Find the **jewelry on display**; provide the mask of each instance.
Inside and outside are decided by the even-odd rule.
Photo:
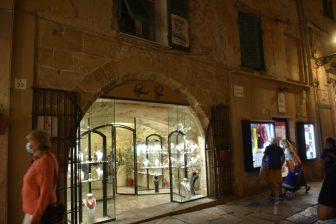
[[[103,157],[103,154],[99,149],[96,153],[97,160],[100,161],[101,161]]]
[[[149,163],[148,159],[144,159],[143,163],[145,168],[146,167],[147,167]]]
[[[160,164],[160,161],[157,159],[155,159],[155,165],[157,168]]]
[[[98,179],[102,179],[103,175],[103,171],[99,166],[96,170],[98,177]]]
[[[91,193],[88,193],[84,200],[84,202],[85,206],[89,209],[94,209],[96,205],[96,200]]]

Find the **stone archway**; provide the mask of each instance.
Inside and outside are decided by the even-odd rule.
[[[73,90],[78,93],[78,103],[84,113],[88,110],[92,103],[107,92],[115,87],[123,84],[129,81],[137,80],[142,81],[150,81],[168,87],[184,96],[190,106],[195,112],[204,130],[206,130],[209,120],[197,99],[191,94],[187,87],[171,78],[165,73],[158,73],[148,72],[141,66],[130,68],[126,70],[122,69],[123,65],[114,61],[109,62],[100,66],[95,70],[87,74],[78,84]]]

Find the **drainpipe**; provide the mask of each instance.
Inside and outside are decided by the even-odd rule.
[[[300,40],[303,58],[304,71],[303,78],[304,83],[308,85],[311,83],[309,69],[308,56],[307,51],[308,49],[307,38],[305,30],[305,25],[303,9],[302,4],[302,0],[296,0],[297,10],[298,19],[299,23],[300,36],[301,42]]]

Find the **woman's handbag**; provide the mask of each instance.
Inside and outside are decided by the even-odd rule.
[[[48,205],[43,214],[41,220],[41,224],[52,224],[59,223],[62,219],[65,212],[65,207],[64,205],[59,203],[55,203],[55,204]]]
[[[66,209],[65,205],[64,205],[60,203],[56,203],[48,205],[43,214],[40,221],[41,224],[55,224],[59,223],[62,219],[64,214],[65,214]],[[55,167],[55,181],[56,182],[57,180],[57,172]],[[55,166],[56,168],[57,166],[56,161],[54,160],[55,161]],[[51,156],[53,159],[53,156]],[[56,184],[55,187],[56,189]]]

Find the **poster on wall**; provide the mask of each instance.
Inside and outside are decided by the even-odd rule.
[[[244,147],[245,165],[245,169],[249,171],[254,170],[260,167],[262,163],[262,159],[264,154],[265,148],[269,145],[271,140],[275,137],[275,127],[274,122],[249,121],[244,120],[243,123],[243,143]]]
[[[51,137],[57,137],[57,133],[58,129],[57,124],[57,117],[55,116],[38,116],[37,119],[37,129],[42,130],[43,130],[49,133]]]
[[[182,17],[172,14],[171,15],[172,33],[172,43],[176,45],[180,45],[184,47],[189,47],[188,27],[188,20]]]

